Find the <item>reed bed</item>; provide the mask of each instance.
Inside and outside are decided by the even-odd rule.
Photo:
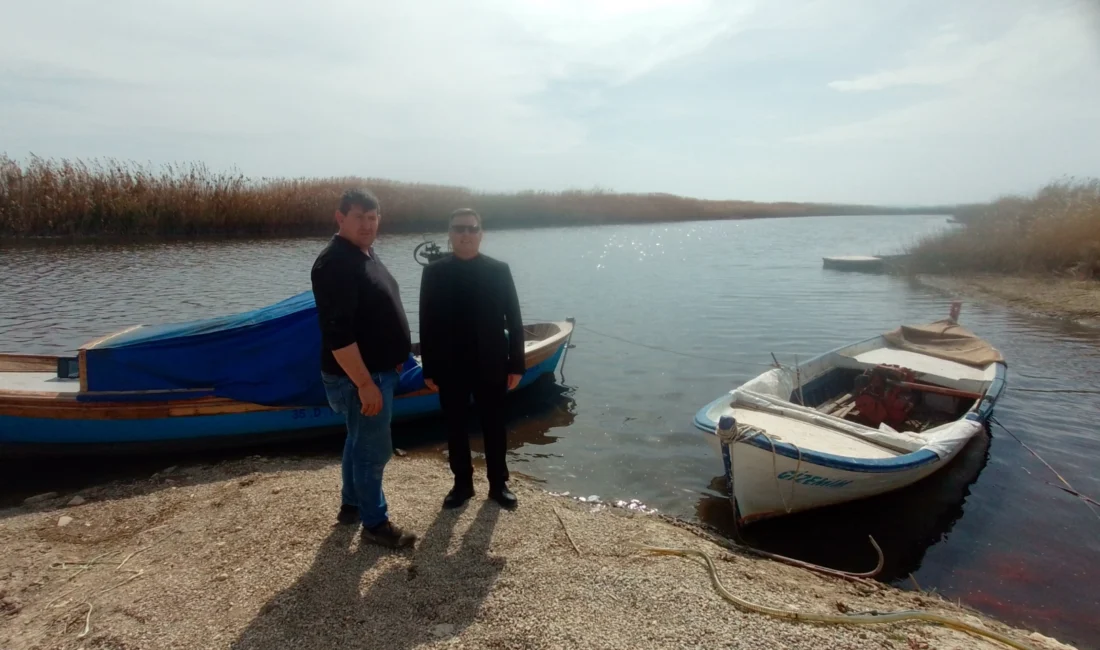
[[[911,271],[919,273],[981,273],[1054,275],[1083,279],[1100,279],[1100,179],[1073,179],[1051,183],[1031,196],[1005,196],[985,206],[972,207],[958,217],[966,224],[962,227],[930,236],[910,247],[908,261]]]
[[[199,163],[151,168],[130,162],[50,160],[32,156],[25,164],[0,154],[0,238],[14,239],[46,237],[67,238],[98,237],[291,236],[331,233],[334,209],[343,190],[350,186],[368,187],[377,194],[383,207],[383,230],[426,231],[442,229],[447,214],[457,207],[473,207],[483,215],[489,228],[615,222],[646,222],[844,214],[880,214],[887,211],[870,206],[699,200],[666,194],[622,194],[599,190],[502,194],[476,192],[460,187],[404,183],[372,178],[251,179],[239,173],[216,172]]]

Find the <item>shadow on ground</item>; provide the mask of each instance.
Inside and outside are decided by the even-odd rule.
[[[278,648],[302,649],[351,647],[402,650],[462,633],[473,621],[506,563],[503,558],[489,558],[488,551],[500,510],[494,502],[484,501],[456,551],[448,552],[461,511],[442,510],[413,551],[404,553],[409,561],[386,561],[391,566],[375,576],[369,575],[385,554],[398,552],[358,543],[358,527],[339,526],[324,540],[310,569],[293,585],[269,600],[231,647],[235,650]]]

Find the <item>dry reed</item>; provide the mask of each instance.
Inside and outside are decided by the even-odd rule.
[[[965,226],[925,238],[908,250],[910,271],[921,273],[971,273],[1052,274],[1084,279],[1100,279],[1100,179],[1070,179],[1049,184],[1030,197],[1006,196],[986,206],[973,207],[958,216]]]
[[[461,187],[403,183],[371,178],[250,179],[238,173],[217,173],[200,164],[165,167],[159,170],[120,161],[56,161],[33,157],[23,164],[0,153],[0,238],[160,237],[314,235],[332,232],[334,208],[342,191],[349,186],[367,186],[380,197],[384,230],[437,231],[451,210],[467,205],[480,211],[491,227],[505,227],[625,222],[647,222],[845,214],[876,214],[907,212],[866,206],[697,200],[666,194],[620,194],[604,191],[522,192],[514,194],[477,193]]]

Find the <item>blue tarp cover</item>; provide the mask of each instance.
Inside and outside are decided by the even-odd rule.
[[[307,291],[275,304],[240,314],[180,323],[141,327],[113,338],[86,351],[86,370],[89,391],[195,390],[199,394],[209,394],[241,401],[273,406],[326,406],[327,402],[320,374],[320,333],[312,291]],[[419,365],[411,355],[405,364],[396,394],[416,391],[424,385]]]

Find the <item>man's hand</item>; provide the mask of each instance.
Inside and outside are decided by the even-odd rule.
[[[362,414],[369,417],[377,415],[382,410],[383,404],[383,397],[377,385],[372,381],[368,381],[360,385],[358,391],[359,397],[362,405],[361,410]]]
[[[425,383],[428,388],[434,392],[438,392],[438,387],[432,379],[424,379]]]
[[[508,391],[514,390],[520,382],[522,378],[522,374],[508,374]]]

